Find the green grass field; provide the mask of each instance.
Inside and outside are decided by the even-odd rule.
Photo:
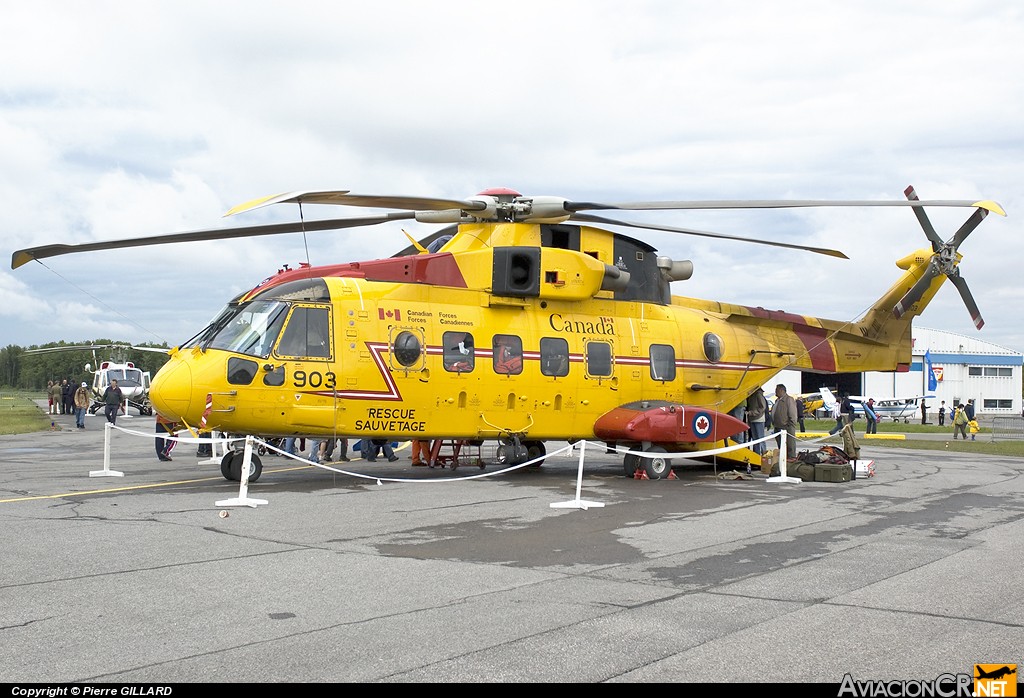
[[[0,392],[0,435],[29,433],[51,429],[51,420],[33,400],[46,397],[40,394],[21,392]]]

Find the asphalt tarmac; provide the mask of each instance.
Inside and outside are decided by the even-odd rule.
[[[783,482],[720,476],[732,469],[691,460],[674,460],[676,479],[642,480],[624,477],[620,457],[588,444],[580,473],[580,448],[548,458],[543,467],[506,471],[499,467],[413,468],[405,447],[396,463],[338,462],[339,473],[267,454],[262,477],[245,490],[222,477],[218,465],[200,464],[192,444],[179,444],[170,463],[156,459],[152,417],[121,418],[111,436],[110,476],[104,472],[104,418],[89,416],[84,432],[58,416],[59,431],[0,437],[0,639],[0,681],[47,683],[567,682],[811,682],[932,680],[944,674],[971,674],[976,663],[1024,664],[1024,598],[1020,569],[1024,551],[1024,459],[861,446],[863,457],[874,461],[875,476],[846,483]]]

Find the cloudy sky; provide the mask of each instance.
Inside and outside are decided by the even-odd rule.
[[[297,219],[297,207],[283,204],[224,220],[228,208],[257,197],[301,189],[346,189],[358,193],[463,198],[493,186],[591,201],[706,199],[899,199],[911,183],[923,199],[994,199],[1009,217],[989,216],[962,247],[962,269],[987,323],[979,334],[951,284],[945,286],[917,324],[972,336],[1024,352],[1021,223],[1024,213],[1024,6],[1016,1],[742,2],[643,1],[397,2],[101,2],[5,3],[0,31],[0,239],[6,252],[48,243],[73,243]],[[407,245],[401,227],[420,238],[434,229],[414,222],[379,227],[67,255],[0,270],[0,346],[106,338],[177,344],[193,335],[231,298],[287,264],[344,262],[390,255]],[[850,261],[791,250],[663,233],[632,231],[673,258],[694,260],[695,276],[672,286],[675,293],[845,320],[857,318],[898,276],[894,261],[927,243],[910,208],[632,213],[623,218],[843,250]],[[935,209],[928,214],[944,239],[970,215],[970,209]],[[306,218],[367,214],[367,209],[304,207]]]

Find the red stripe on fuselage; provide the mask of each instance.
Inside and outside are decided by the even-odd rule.
[[[762,308],[747,308],[754,317],[790,323],[794,332],[803,345],[811,362],[813,370],[836,372],[836,360],[830,344],[827,338],[827,332],[822,328],[809,326],[803,316],[781,311],[769,311]]]

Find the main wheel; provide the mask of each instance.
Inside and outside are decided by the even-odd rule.
[[[640,465],[640,457],[635,454],[627,454],[624,456],[623,465],[624,471],[626,476],[631,478],[634,477],[636,472]]]
[[[531,468],[540,468],[543,464],[543,459],[546,454],[546,449],[544,443],[541,441],[527,441],[523,444],[526,449],[526,461],[532,461],[536,459],[541,459],[530,465]]]
[[[671,460],[659,454],[663,454],[667,452],[663,447],[656,446],[652,446],[645,451],[653,455],[642,457],[642,464],[649,479],[654,480],[661,479],[668,476],[671,471]]]

